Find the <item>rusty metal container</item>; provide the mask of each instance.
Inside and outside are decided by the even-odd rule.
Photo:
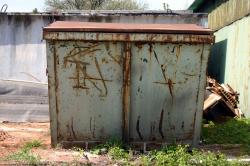
[[[106,23],[62,22],[56,22],[44,28],[44,37],[47,41],[48,79],[52,145],[54,146],[58,143],[66,144],[71,143],[89,144],[103,142],[111,138],[119,138],[132,144],[143,143],[163,143],[180,142],[195,145],[199,142],[200,136],[207,64],[211,43],[215,42],[211,30],[190,24],[128,24]]]

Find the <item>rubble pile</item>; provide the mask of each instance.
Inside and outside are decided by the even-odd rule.
[[[0,141],[3,141],[9,137],[11,136],[7,133],[8,132],[3,131],[0,129]]]
[[[204,104],[203,113],[205,119],[219,122],[228,117],[238,117],[240,118],[244,116],[238,106],[239,102],[239,93],[238,93],[231,88],[228,84],[219,84],[216,80],[209,77],[207,79],[206,95]]]

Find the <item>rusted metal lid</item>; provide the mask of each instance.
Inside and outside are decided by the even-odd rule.
[[[142,24],[120,23],[107,23],[85,22],[79,22],[61,21],[57,21],[44,28],[45,33],[46,32],[105,32],[110,33],[114,32],[119,33],[152,33],[173,34],[195,34],[206,35],[210,35],[214,32],[212,30],[193,24]]]

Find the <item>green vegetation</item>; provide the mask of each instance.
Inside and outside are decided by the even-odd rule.
[[[119,147],[113,147],[109,149],[108,154],[111,158],[111,159],[118,160],[123,160],[121,159],[128,160],[129,158],[129,152],[126,150]]]
[[[224,155],[219,153],[205,152],[197,150],[189,150],[189,146],[179,145],[172,145],[166,146],[159,150],[155,150],[151,151],[147,154],[138,154],[134,155],[131,149],[118,140],[114,140],[98,146],[91,150],[92,153],[98,154],[102,154],[102,149],[106,149],[106,154],[111,158],[113,162],[118,163],[121,165],[159,165],[188,166],[198,166],[196,165],[205,166],[239,166],[245,165],[236,161],[234,162],[229,162]]]
[[[240,144],[248,146],[250,146],[250,119],[231,119],[226,122],[221,124],[214,124],[213,122],[209,122],[209,124],[207,126],[203,127],[202,133],[202,137],[203,137],[205,143],[210,144]]]
[[[220,144],[222,145],[224,150],[227,149],[232,149],[236,143],[238,146],[239,144],[238,153],[240,156],[249,155],[250,153],[250,119],[230,119],[224,123],[220,124],[214,124],[213,122],[209,122],[209,123],[204,125],[202,131],[202,138],[204,143],[207,144]]]
[[[105,154],[109,152],[110,151],[118,151],[120,149],[128,149],[128,146],[124,144],[121,140],[113,138],[113,139],[108,140],[105,144],[102,144],[98,145],[92,149],[91,150],[90,152],[94,154],[100,155],[101,154]]]
[[[142,10],[147,9],[148,5],[142,1],[142,2],[135,0],[46,0],[45,3],[46,7],[47,5],[47,10]]]
[[[31,165],[39,165],[40,161],[40,157],[33,154],[32,155],[31,149],[34,148],[40,147],[42,145],[40,141],[36,140],[32,140],[34,141],[28,142],[22,147],[20,151],[17,152],[6,157],[4,160],[16,161],[19,162]]]
[[[242,164],[236,162],[232,163],[226,160],[225,156],[221,154],[217,154],[209,152],[202,152],[197,150],[193,150],[187,151],[188,147],[187,146],[175,145],[171,145],[173,146],[168,146],[158,151],[156,150],[151,152],[147,155],[141,157],[141,165],[159,165],[186,166],[198,166],[196,165],[205,166],[221,166],[240,165]]]
[[[34,140],[26,143],[25,144],[23,148],[28,149],[37,148],[42,146],[42,142],[38,140]]]

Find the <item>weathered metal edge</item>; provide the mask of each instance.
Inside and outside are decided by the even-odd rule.
[[[62,40],[73,41],[77,40],[81,41],[113,41],[111,42],[120,41],[142,42],[162,42],[167,43],[165,42],[174,43],[195,43],[199,44],[204,43],[214,43],[215,39],[216,38],[212,35],[204,35],[182,34],[152,34],[130,33],[107,33],[85,32],[48,32],[44,31],[43,34],[43,39],[48,40]]]
[[[57,147],[56,146],[58,142],[57,119],[57,110],[56,112],[58,105],[57,106],[56,90],[57,86],[56,79],[56,74],[55,67],[56,59],[54,53],[50,53],[53,52],[55,48],[55,44],[49,44],[48,40],[46,44],[47,58],[48,77],[48,93],[49,105],[50,123],[51,141],[52,148],[53,147]]]
[[[206,45],[203,45],[203,49],[201,54],[200,56],[201,62],[200,66],[199,83],[197,88],[199,89],[197,96],[196,106],[196,110],[194,118],[194,126],[193,141],[192,145],[193,147],[197,147],[199,143],[201,134],[202,122],[203,107],[205,95],[206,79],[207,64],[210,52],[210,46]]]

